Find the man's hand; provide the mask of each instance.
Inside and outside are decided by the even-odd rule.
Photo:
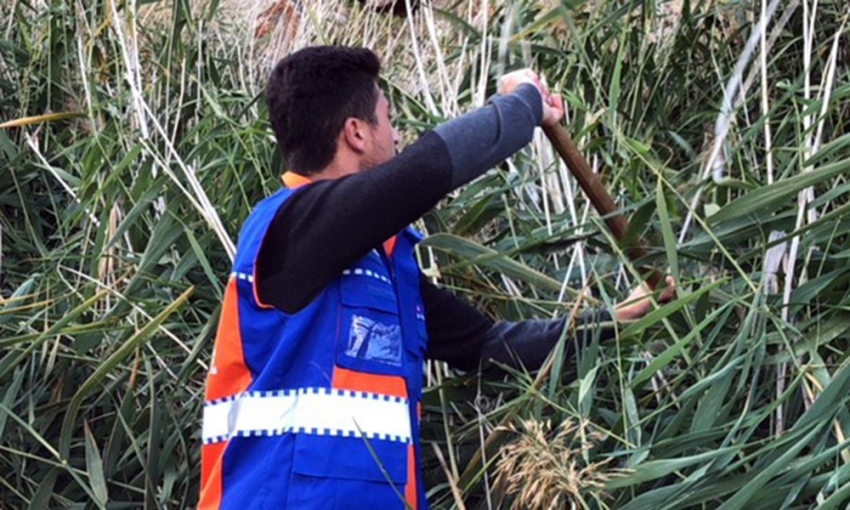
[[[627,322],[636,320],[641,318],[645,315],[652,309],[651,293],[644,282],[642,284],[633,289],[626,301],[616,306],[614,312],[614,319],[619,322]],[[666,281],[666,287],[663,288],[657,298],[659,303],[666,303],[672,300],[676,295],[676,284],[675,279],[671,276],[667,276]]]
[[[557,125],[564,116],[564,107],[563,100],[560,96],[552,94],[542,81],[537,73],[530,69],[523,69],[503,75],[499,80],[497,90],[499,94],[510,94],[521,85],[526,83],[534,85],[540,92],[543,104],[543,116],[542,125],[546,126],[551,125]]]

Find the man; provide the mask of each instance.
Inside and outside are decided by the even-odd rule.
[[[233,272],[227,286],[208,384],[204,416],[201,508],[374,509],[428,508],[419,468],[419,410],[425,357],[443,360],[460,369],[473,369],[491,360],[532,369],[539,367],[560,338],[566,319],[496,324],[449,293],[435,287],[420,274],[413,251],[421,236],[408,226],[454,188],[465,184],[529,143],[536,125],[558,123],[563,116],[562,100],[545,89],[535,73],[527,70],[508,74],[500,81],[500,93],[487,106],[437,127],[397,156],[389,103],[378,87],[379,60],[370,50],[338,47],[311,47],[289,55],[275,66],[268,84],[269,111],[280,149],[291,170],[284,175],[285,188],[259,203],[243,227]],[[651,305],[641,289],[632,294],[632,303],[615,309],[615,320],[643,316]]]

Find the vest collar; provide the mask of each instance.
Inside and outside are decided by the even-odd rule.
[[[309,177],[298,174],[292,171],[286,171],[281,177],[283,184],[288,188],[292,189],[296,189],[302,186],[309,184],[313,182]]]

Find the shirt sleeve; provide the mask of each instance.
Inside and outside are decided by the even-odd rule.
[[[453,367],[464,370],[470,370],[496,362],[513,368],[538,369],[564,335],[566,339],[565,356],[571,358],[589,344],[597,333],[602,340],[610,339],[614,332],[610,314],[605,310],[590,310],[577,317],[571,323],[565,318],[546,320],[531,320],[516,322],[505,321],[495,322],[480,313],[476,309],[447,291],[438,288],[422,277],[420,286],[425,307],[429,341],[426,357],[448,362]]]
[[[258,292],[262,301],[288,313],[294,313],[303,308],[346,268],[429,210],[450,191],[480,175],[530,142],[535,127],[542,120],[542,101],[536,87],[525,84],[509,95],[496,96],[486,106],[441,125],[386,163],[344,178],[319,181],[298,189],[278,211],[263,240],[257,259]]]

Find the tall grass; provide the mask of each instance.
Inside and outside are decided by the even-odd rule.
[[[336,1],[83,2],[24,0],[0,3],[0,89],[0,404],[0,507],[192,507],[197,500],[203,383],[234,241],[253,203],[275,190],[284,164],[275,150],[261,98],[264,77],[274,61],[293,49],[315,43],[371,45],[385,60],[384,81],[406,139],[486,101],[500,72],[522,66],[535,66],[568,103],[568,128],[652,250],[648,262],[669,270],[679,281],[681,298],[618,330],[614,341],[592,339],[576,358],[562,359],[562,344],[540,372],[459,376],[438,363],[429,364],[424,429],[429,498],[436,508],[546,508],[554,502],[592,508],[837,508],[850,501],[847,341],[850,327],[847,227],[847,13],[836,0],[750,3],[702,1],[423,1],[414,17],[395,18]],[[419,253],[426,273],[493,316],[513,320],[566,314],[622,298],[637,276],[542,136],[530,148],[446,200],[418,225],[431,235]],[[544,500],[520,491],[522,472],[552,494]],[[555,462],[545,462],[529,445],[552,452]]]

